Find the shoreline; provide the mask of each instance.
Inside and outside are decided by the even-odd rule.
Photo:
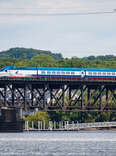
[[[23,132],[30,131],[28,132],[33,132],[36,131],[34,132],[41,131],[41,132],[48,131],[52,132],[61,131],[82,131],[80,130],[85,131],[96,131],[109,130],[116,131],[116,128],[87,128],[83,129],[72,129],[68,130],[64,129],[52,129],[54,130],[46,129],[31,129],[25,130],[24,128]]]

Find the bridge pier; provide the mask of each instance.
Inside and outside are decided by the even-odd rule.
[[[19,112],[22,110],[20,109],[15,108],[11,107],[13,108],[3,107],[0,109],[0,132],[22,132],[23,130],[23,122],[21,114],[23,113]]]

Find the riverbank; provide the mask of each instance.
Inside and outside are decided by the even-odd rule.
[[[68,130],[64,129],[38,129],[40,130],[36,129],[29,128],[28,130],[23,129],[25,130],[23,131],[28,131],[32,132],[37,131],[35,132],[40,131],[42,132],[47,131],[45,132],[50,131],[55,132],[60,131],[58,132],[63,131],[102,131],[106,130],[111,131],[109,130],[114,131],[116,131],[116,128],[92,128],[78,129],[72,129]]]
[[[61,122],[63,121],[59,122],[55,122],[49,121],[50,122],[46,124],[46,122],[44,121],[40,121],[36,122],[36,126],[35,123],[32,121],[30,125],[28,121],[25,121],[25,131],[43,131],[41,130],[46,131],[71,131],[86,130],[97,130],[108,129],[115,128],[116,130],[116,122],[103,122],[87,123],[75,123],[69,124],[69,122],[67,121]]]

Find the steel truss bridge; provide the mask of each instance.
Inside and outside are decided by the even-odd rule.
[[[0,79],[0,106],[15,107],[21,107],[25,109],[25,110],[37,108],[42,111],[66,111],[95,112],[116,112],[116,81],[107,81],[85,80],[61,80],[63,79],[58,80],[38,79],[11,79],[3,78],[5,79]]]

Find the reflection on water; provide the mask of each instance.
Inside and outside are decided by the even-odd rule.
[[[23,156],[32,156],[36,155],[43,156],[91,156],[89,155],[96,156],[115,156],[116,154],[116,132],[114,131],[80,131],[76,132],[34,132],[14,133],[0,133],[0,156],[8,155],[9,156],[15,156],[19,155]]]

